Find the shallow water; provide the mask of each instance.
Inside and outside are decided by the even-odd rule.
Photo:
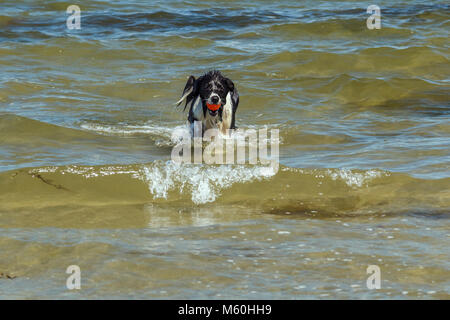
[[[449,4],[445,1],[378,1],[382,17],[381,30],[367,30],[366,3],[354,1],[254,1],[244,7],[236,1],[90,1],[79,5],[82,11],[81,30],[66,30],[66,1],[2,1],[0,19],[0,272],[16,276],[15,280],[0,278],[0,298],[250,298],[254,299],[359,298],[450,298],[450,201]],[[280,129],[280,169],[274,173],[259,165],[178,165],[171,163],[172,133],[184,123],[187,116],[174,107],[189,74],[199,75],[215,67],[234,80],[240,94],[237,127]],[[67,266],[78,265],[82,271],[82,289],[76,292],[66,289]],[[381,289],[369,290],[366,286],[368,265],[381,267]]]

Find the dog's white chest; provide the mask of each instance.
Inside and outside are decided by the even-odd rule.
[[[227,103],[223,107],[222,116],[222,120],[220,120],[219,116],[211,116],[207,111],[205,116],[203,112],[203,108],[202,103],[200,96],[197,97],[192,103],[192,111],[194,118],[198,120],[198,121],[202,121],[204,131],[213,128],[218,128],[221,132],[226,133],[226,130],[230,129],[231,125],[232,117],[232,104],[231,95],[229,92],[226,99]]]
[[[219,125],[219,129],[224,133],[231,127],[232,115],[232,103],[231,96],[230,92],[229,92],[226,99],[227,103],[223,106],[222,119],[222,121]]]

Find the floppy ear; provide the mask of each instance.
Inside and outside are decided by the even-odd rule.
[[[183,91],[182,96],[179,101],[175,102],[178,107],[185,99],[186,103],[183,110],[185,110],[185,109],[187,105],[198,93],[197,82],[194,76],[191,75],[188,80]]]
[[[226,78],[226,83],[230,92],[231,97],[233,104],[233,111],[235,112],[238,106],[239,102],[239,95],[237,89],[234,84],[230,79]]]

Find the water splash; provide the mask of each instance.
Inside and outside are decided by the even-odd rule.
[[[236,183],[243,183],[268,178],[274,176],[275,172],[269,167],[257,166],[235,165],[224,165],[214,166],[202,164],[178,164],[172,161],[153,163],[152,165],[143,167],[143,180],[148,183],[149,189],[155,198],[163,198],[167,199],[169,191],[174,190],[180,193],[189,192],[192,200],[195,204],[199,204],[213,202],[219,197],[224,189],[229,188]]]

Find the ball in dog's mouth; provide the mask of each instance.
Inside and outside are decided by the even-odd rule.
[[[220,107],[220,104],[212,104],[206,103],[208,110],[209,114],[212,116],[216,116]]]

